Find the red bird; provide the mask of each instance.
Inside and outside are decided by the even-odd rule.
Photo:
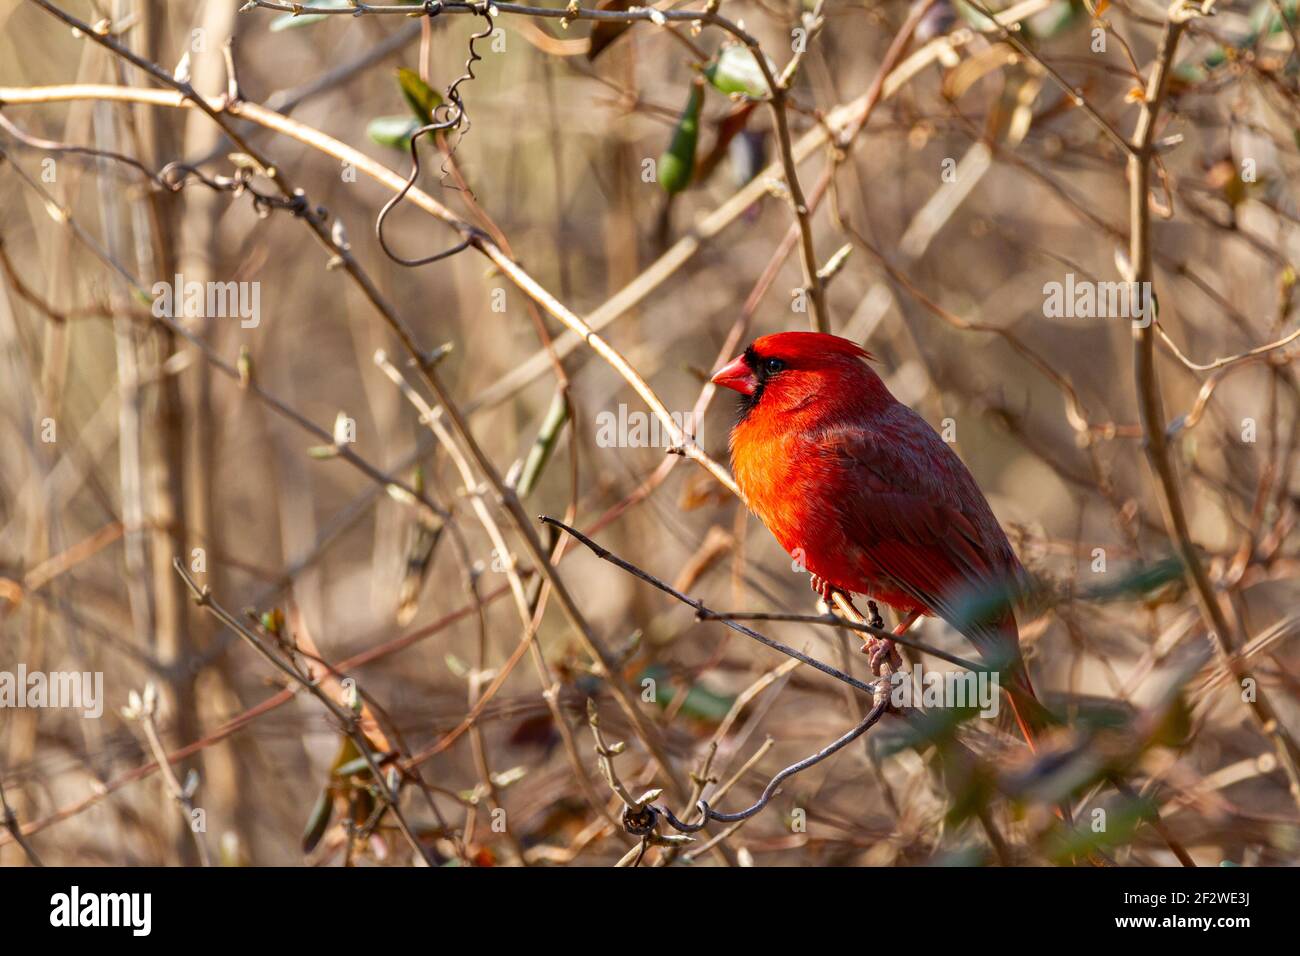
[[[902,634],[921,614],[943,618],[969,639],[987,662],[1006,671],[1013,714],[1032,749],[1035,731],[1046,724],[1021,658],[1013,606],[1025,573],[982,493],[964,463],[920,415],[895,399],[867,361],[874,357],[850,340],[813,332],[787,332],[761,337],[712,377],[712,382],[741,393],[741,416],[731,433],[732,469],[747,503],[787,551],[813,575],[813,587],[828,603],[834,590],[860,594],[891,606],[901,619],[895,634]]]

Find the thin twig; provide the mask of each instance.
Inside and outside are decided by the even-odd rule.
[[[365,761],[371,773],[374,790],[396,819],[398,826],[417,856],[430,866],[435,866],[436,862],[430,852],[412,831],[398,803],[398,795],[390,790],[383,772],[365,735],[358,726],[356,714],[344,709],[324,692],[317,681],[304,677],[291,662],[285,660],[267,645],[260,637],[213,599],[210,590],[205,586],[199,586],[178,557],[173,562],[174,569],[181,576],[197,604],[238,635],[264,659],[293,682],[315,697],[338,722],[341,730],[350,738]]]
[[[580,531],[551,517],[542,515],[538,519],[545,524],[553,525],[578,540],[598,557],[619,567],[702,613],[715,614],[700,601],[683,594],[660,579],[628,562],[599,545]],[[878,694],[879,682],[867,684],[841,671],[725,617],[717,617],[721,624],[766,646],[806,664],[871,696]]]
[[[192,834],[201,866],[208,867],[213,864],[202,829],[195,827],[195,808],[190,787],[183,785],[172,766],[166,759],[166,751],[159,734],[156,722],[157,695],[154,685],[150,682],[141,694],[132,691],[129,707],[125,709],[124,716],[139,722],[150,752],[159,766],[165,786],[176,803],[182,818],[183,826]]]
[[[0,814],[3,818],[4,827],[10,834],[12,839],[19,847],[33,865],[39,867],[44,865],[24,834],[15,812],[8,802],[2,780],[0,780]]]
[[[1133,323],[1135,382],[1147,459],[1156,477],[1162,516],[1182,562],[1189,587],[1195,596],[1211,640],[1239,682],[1252,682],[1256,689],[1254,695],[1242,695],[1251,715],[1272,744],[1288,781],[1291,797],[1300,808],[1300,750],[1256,679],[1246,669],[1237,654],[1233,631],[1192,539],[1178,480],[1170,454],[1154,348],[1156,339],[1154,323]],[[1129,158],[1130,215],[1129,282],[1147,288],[1153,280],[1151,222],[1148,193],[1155,132],[1177,46],[1189,19],[1198,13],[1186,0],[1178,0],[1169,8],[1154,67],[1149,77],[1133,137],[1134,148]]]

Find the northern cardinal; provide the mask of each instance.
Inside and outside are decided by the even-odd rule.
[[[837,336],[808,332],[785,332],[758,338],[741,355],[713,375],[712,382],[741,394],[741,415],[730,436],[733,472],[748,505],[792,556],[811,573],[813,587],[828,604],[835,590],[863,595],[891,606],[901,619],[895,634],[902,634],[920,615],[940,616],[968,638],[984,659],[1007,673],[1013,715],[1031,749],[1046,720],[1024,667],[1013,606],[1024,572],[988,503],[962,460],[920,415],[894,398],[876,372],[865,363],[874,357],[853,342]],[[880,650],[893,655],[892,641],[873,648],[873,666]]]

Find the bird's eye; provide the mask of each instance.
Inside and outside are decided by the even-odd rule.
[[[788,368],[786,362],[778,358],[768,358],[763,361],[763,369],[766,374],[775,374]]]

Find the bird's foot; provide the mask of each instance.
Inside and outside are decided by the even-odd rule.
[[[881,676],[881,670],[883,665],[888,662],[893,672],[898,672],[902,667],[903,661],[893,640],[871,636],[866,641],[860,651],[867,655],[871,671],[877,677]]]
[[[834,606],[833,601],[833,596],[839,589],[834,585],[825,579],[813,573],[810,577],[810,583],[813,591],[818,594],[821,600],[826,606],[828,610],[833,610]]]

